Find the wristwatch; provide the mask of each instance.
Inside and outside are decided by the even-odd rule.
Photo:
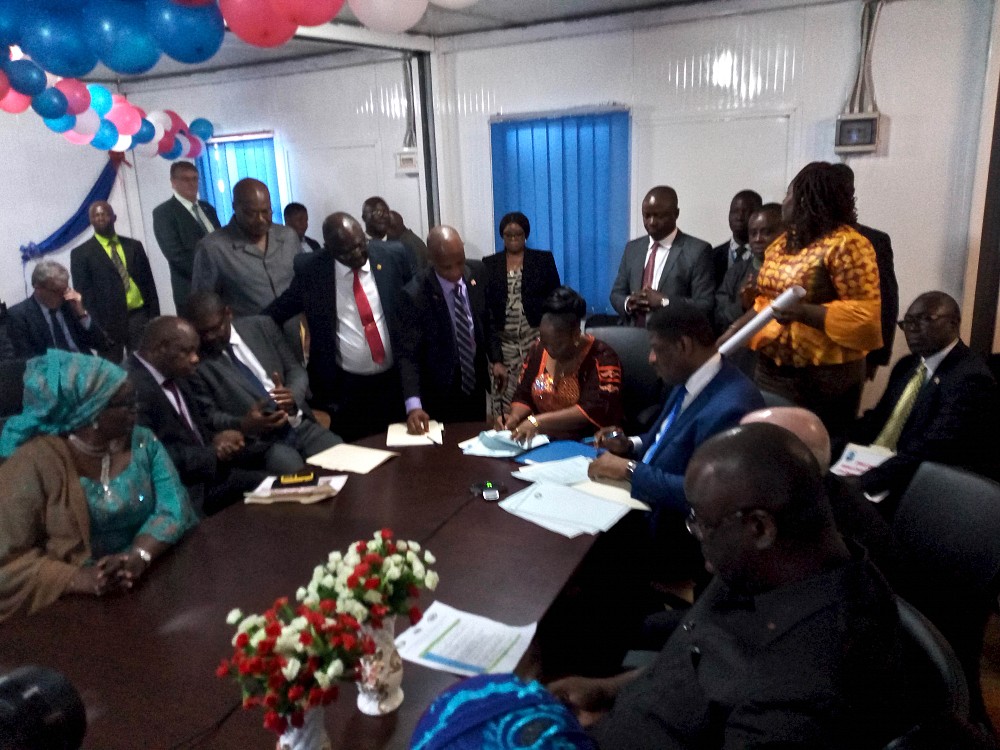
[[[141,547],[136,547],[132,549],[139,557],[143,561],[144,565],[148,567],[152,561],[152,556],[150,552],[145,549]]]
[[[629,460],[626,465],[626,469],[628,481],[631,482],[633,478],[634,471],[637,466],[637,462],[634,460]]]

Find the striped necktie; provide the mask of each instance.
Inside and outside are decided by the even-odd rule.
[[[123,251],[119,252],[120,245],[116,239],[110,239],[108,242],[109,253],[111,261],[121,280],[126,294],[129,290],[130,286],[130,277],[123,259]]]
[[[456,283],[454,290],[454,325],[457,351],[461,373],[462,391],[466,394],[471,394],[475,388],[476,378],[474,361],[475,353],[475,343],[471,329],[469,308],[464,295],[462,284]]]
[[[911,413],[921,389],[926,381],[927,369],[923,360],[920,365],[906,385],[900,397],[881,431],[872,444],[895,450],[902,431]]]

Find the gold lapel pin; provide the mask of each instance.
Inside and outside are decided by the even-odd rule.
[[[470,282],[471,286],[476,286],[476,279],[471,279]]]
[[[382,270],[382,266],[381,264],[377,264],[376,266],[376,270]]]

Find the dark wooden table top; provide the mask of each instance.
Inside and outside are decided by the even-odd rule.
[[[343,550],[352,540],[369,538],[379,527],[390,526],[400,538],[417,540],[434,552],[441,581],[435,596],[453,606],[518,626],[539,620],[594,541],[589,535],[569,540],[513,516],[468,492],[472,482],[501,480],[513,489],[523,485],[509,476],[515,465],[508,461],[463,456],[455,444],[479,431],[480,425],[448,425],[444,445],[399,449],[401,454],[367,475],[351,475],[339,497],[315,505],[235,506],[205,521],[158,561],[135,591],[102,599],[79,597],[65,598],[27,619],[0,624],[0,673],[30,663],[61,670],[80,691],[87,709],[89,727],[84,747],[99,750],[167,749],[175,746],[249,750],[275,747],[275,736],[263,728],[261,710],[238,711],[195,743],[184,742],[219,722],[240,701],[236,683],[213,675],[219,660],[230,655],[233,628],[224,622],[230,608],[261,613],[277,596],[291,596],[331,550]],[[452,675],[405,663],[403,707],[388,717],[370,718],[356,711],[354,687],[344,684],[340,699],[327,708],[327,726],[336,748],[405,748],[418,718],[436,695],[455,681]],[[383,435],[362,442],[372,447],[385,447]],[[421,606],[434,601],[425,593]]]

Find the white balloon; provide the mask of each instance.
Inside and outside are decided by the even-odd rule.
[[[101,118],[94,110],[88,107],[88,108],[76,116],[76,121],[73,130],[82,135],[92,135],[96,133],[100,126]]]
[[[190,141],[187,136],[177,133],[175,136],[175,141],[181,144],[181,148],[180,155],[183,156],[187,155],[187,154],[190,149]]]
[[[362,24],[375,31],[387,33],[402,33],[416,24],[423,16],[427,8],[428,0],[346,0],[354,14]]]
[[[117,152],[124,152],[128,150],[132,142],[132,135],[121,134],[113,147],[109,150]]]
[[[145,118],[150,121],[154,126],[158,130],[168,131],[171,126],[171,119],[165,112],[159,110],[148,113]],[[159,137],[154,137],[154,141],[158,141]]]
[[[166,131],[164,125],[158,121],[155,122],[151,120],[150,121],[154,128],[154,135],[150,142],[156,144],[162,139]]]
[[[476,3],[479,0],[430,0],[431,3],[440,7],[450,9],[459,9],[468,7]]]
[[[146,157],[155,157],[158,153],[158,140],[154,140],[147,143],[138,145],[137,145],[133,152]]]

